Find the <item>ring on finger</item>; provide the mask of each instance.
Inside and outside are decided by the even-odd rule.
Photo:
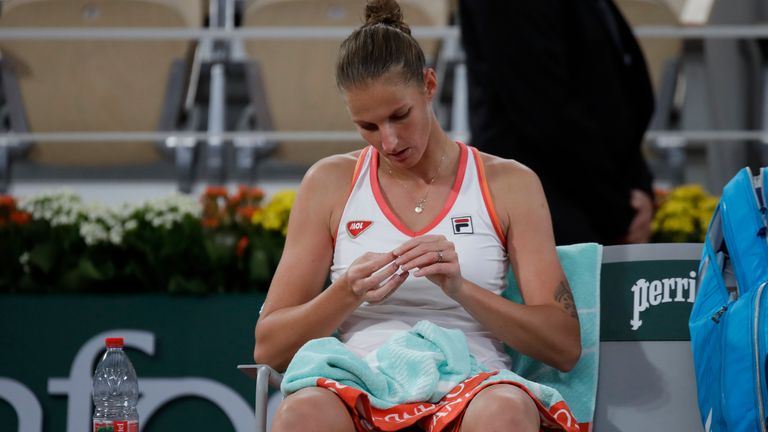
[[[440,263],[444,262],[444,259],[443,254],[441,250],[438,250],[437,253],[437,262]]]

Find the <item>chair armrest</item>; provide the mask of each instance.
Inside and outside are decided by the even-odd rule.
[[[245,365],[238,365],[238,369],[251,379],[258,379],[259,370],[265,370],[265,372],[261,372],[268,378],[269,385],[275,388],[279,388],[282,381],[283,375],[268,365],[264,364],[249,364]]]
[[[253,364],[251,365],[238,365],[239,370],[249,377],[256,380],[254,409],[256,424],[256,432],[266,432],[268,394],[269,386],[279,388],[284,376],[269,366],[262,364]]]

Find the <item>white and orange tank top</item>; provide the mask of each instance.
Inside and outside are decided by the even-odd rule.
[[[496,217],[479,154],[475,149],[458,142],[460,149],[459,168],[450,194],[437,218],[421,231],[413,232],[400,222],[383,197],[378,178],[379,153],[372,147],[365,148],[360,155],[353,180],[350,194],[341,217],[335,241],[331,278],[333,282],[346,272],[351,263],[366,252],[389,252],[414,237],[431,234],[441,234],[454,243],[463,277],[481,287],[500,295],[506,287],[508,264],[504,236]],[[374,350],[396,332],[409,329],[419,321],[428,320],[442,327],[458,329],[466,334],[470,350],[480,362],[491,368],[509,368],[510,362],[503,348],[503,344],[473,318],[462,306],[443,293],[442,289],[425,278],[411,276],[386,300],[377,304],[364,303],[349,316],[339,329],[339,338],[353,351],[363,356]]]

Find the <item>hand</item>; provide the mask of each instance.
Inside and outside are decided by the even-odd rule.
[[[409,273],[396,274],[399,266],[394,264],[395,256],[391,253],[378,253],[368,252],[356,259],[350,266],[345,275],[348,286],[352,292],[364,302],[377,303],[384,301],[407,279]]]
[[[646,192],[636,189],[632,189],[630,199],[630,205],[636,210],[636,214],[631,222],[624,240],[625,243],[646,243],[650,240],[651,234],[651,223],[653,216],[653,202]]]
[[[418,277],[425,276],[432,282],[441,287],[446,294],[450,297],[461,288],[463,281],[454,244],[441,235],[427,235],[410,240],[395,249],[393,253],[397,258],[394,262],[408,273],[415,268],[420,269],[413,275]]]

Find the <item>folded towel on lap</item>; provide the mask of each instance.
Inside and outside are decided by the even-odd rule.
[[[463,408],[480,389],[492,383],[510,383],[526,390],[536,401],[543,420],[557,423],[556,412],[568,424],[572,417],[560,394],[555,389],[532,382],[508,370],[491,371],[477,362],[468,349],[465,336],[459,331],[442,328],[428,321],[421,321],[410,330],[394,335],[381,347],[364,358],[359,357],[335,338],[323,338],[310,341],[297,352],[284,375],[281,389],[286,396],[307,387],[323,386],[339,393],[339,389],[350,388],[360,391],[347,397],[350,408],[357,409],[357,400],[363,391],[367,411],[374,410],[367,420],[392,418],[396,413],[409,409],[408,404],[426,402],[436,405],[417,405],[419,417],[438,414],[443,407],[450,412],[452,403],[461,403],[457,408]],[[455,398],[458,393],[470,395],[462,400],[445,400],[446,396]],[[375,414],[389,412],[389,416]]]

